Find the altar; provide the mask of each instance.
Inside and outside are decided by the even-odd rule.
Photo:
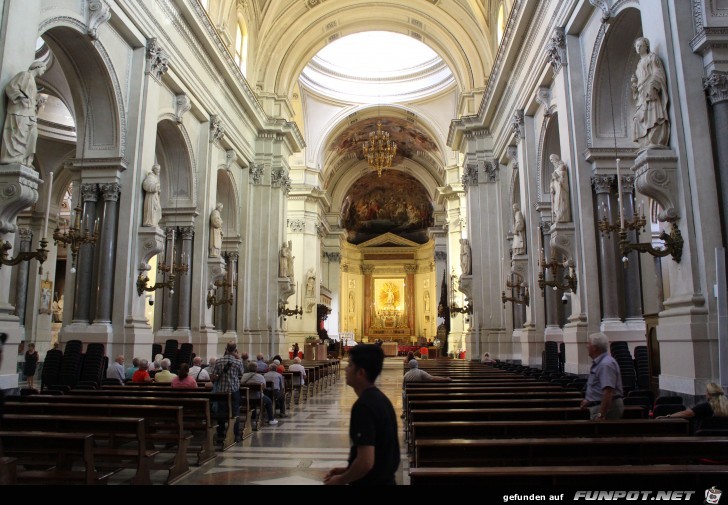
[[[383,342],[381,346],[384,353],[385,357],[397,356],[398,352],[398,342]]]

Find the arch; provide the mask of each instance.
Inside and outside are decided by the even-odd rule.
[[[65,17],[49,19],[43,22],[39,30],[43,39],[51,50],[67,83],[67,91],[71,96],[59,96],[74,114],[77,130],[77,136],[84,141],[77,144],[77,157],[111,158],[124,156],[126,143],[126,117],[120,83],[113,69],[111,58],[99,39],[92,44],[85,34],[86,26],[74,19]],[[54,89],[62,89],[59,85]]]
[[[163,210],[163,215],[168,213],[173,209],[177,212],[181,211],[187,214],[194,213],[197,205],[196,182],[196,174],[191,145],[183,125],[178,124],[172,115],[165,115],[158,123],[155,150],[155,160],[161,166],[160,174],[161,192],[160,199]],[[151,169],[151,167],[143,167],[143,169]]]
[[[238,225],[238,210],[243,202],[240,202],[236,183],[233,176],[226,168],[222,167],[217,170],[216,203],[223,203],[223,208],[221,215],[223,222],[223,234],[224,238],[241,235]]]
[[[554,112],[545,117],[542,125],[537,158],[538,162],[537,173],[537,186],[539,190],[538,201],[541,202],[550,201],[550,181],[553,167],[549,159],[550,154],[561,155],[560,139],[558,121],[558,113]]]
[[[264,44],[259,48],[254,75],[264,90],[282,96],[290,97],[298,77],[313,56],[333,37],[338,38],[358,32],[374,30],[390,31],[416,37],[441,56],[453,73],[460,90],[469,90],[483,86],[486,78],[485,69],[492,65],[494,52],[482,29],[468,12],[461,12],[462,6],[455,5],[453,11],[448,13],[433,5],[424,4],[417,9],[399,4],[383,4],[373,13],[370,6],[330,1],[326,6],[328,10],[322,15],[321,9],[312,9],[302,14],[292,11],[295,6],[282,10],[278,17],[266,19],[266,23],[270,22]],[[413,17],[419,17],[427,26],[425,33],[413,32]],[[296,20],[289,24],[279,21],[283,15]],[[477,34],[472,38],[463,38],[463,33]],[[325,28],[333,23],[335,34]],[[280,65],[271,65],[270,61],[280,61]],[[477,55],[473,59],[467,55]]]
[[[632,46],[635,39],[642,36],[641,15],[638,9],[629,5],[632,1],[620,2],[621,9],[609,24],[603,24],[595,41],[588,75],[586,104],[587,146],[592,147],[615,148],[615,138],[617,146],[630,149],[635,147],[631,139],[631,118],[634,112],[634,105],[631,93],[631,84],[630,80],[639,59]]]

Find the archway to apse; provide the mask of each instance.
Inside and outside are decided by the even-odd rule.
[[[157,257],[150,260],[150,282],[156,282],[151,274],[162,275],[156,270],[159,259],[167,265],[177,265],[186,264],[190,267],[187,272],[176,275],[173,294],[166,288],[159,292],[156,298],[158,302],[154,307],[154,326],[160,340],[171,337],[173,332],[180,332],[183,337],[190,332],[190,307],[191,299],[189,295],[195,262],[193,255],[195,237],[194,232],[197,200],[192,151],[189,139],[183,126],[177,123],[175,119],[165,117],[158,122],[155,149],[155,163],[160,164],[160,200],[162,207],[162,219],[160,223],[167,235],[165,251]],[[143,201],[141,199],[137,211],[141,223]],[[145,167],[141,170],[146,174],[153,167]],[[176,247],[172,248],[172,233]]]

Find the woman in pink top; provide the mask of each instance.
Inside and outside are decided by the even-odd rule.
[[[171,387],[176,388],[197,388],[197,383],[194,377],[189,375],[189,365],[186,363],[182,363],[180,366],[176,377],[173,378],[171,382]]]

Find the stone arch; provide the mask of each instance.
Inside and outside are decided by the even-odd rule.
[[[126,116],[120,82],[115,72],[111,58],[100,39],[92,42],[86,34],[86,26],[78,20],[66,17],[50,18],[42,23],[39,30],[41,36],[51,50],[64,78],[67,82],[67,86],[55,86],[56,90],[65,89],[66,93],[58,97],[66,104],[74,115],[78,138],[84,140],[77,143],[77,158],[120,158],[125,155],[126,141]]]
[[[194,159],[189,138],[183,125],[178,124],[172,115],[165,115],[159,122],[157,128],[157,138],[155,148],[155,161],[160,164],[161,201],[164,215],[174,210],[175,213],[194,214],[197,202]],[[152,167],[142,167],[142,171],[148,171]]]
[[[539,192],[538,201],[543,202],[550,201],[550,181],[553,167],[549,159],[550,154],[557,154],[561,157],[561,148],[559,131],[558,116],[558,112],[553,112],[545,117],[542,125],[537,158],[538,162],[537,177],[537,184]]]
[[[602,24],[594,45],[588,74],[586,106],[587,146],[598,148],[615,148],[615,139],[617,146],[630,149],[635,147],[631,139],[631,119],[634,112],[634,102],[631,95],[631,85],[630,80],[639,59],[633,47],[634,40],[642,35],[641,16],[638,9],[631,5],[632,1],[623,1],[617,6],[622,7],[609,24]]]

